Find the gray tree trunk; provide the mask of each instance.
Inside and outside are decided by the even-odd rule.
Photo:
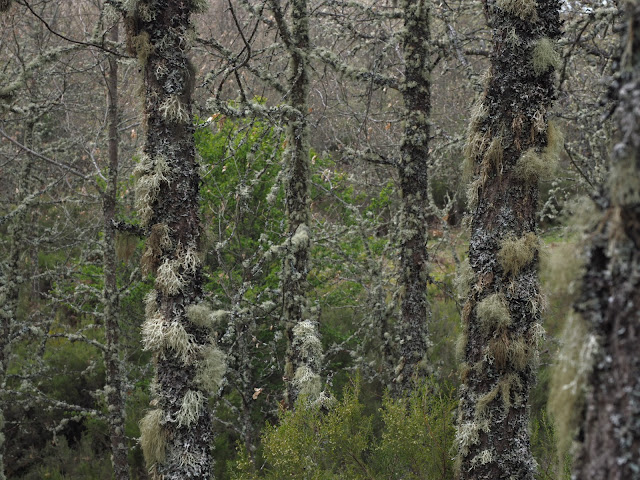
[[[306,395],[311,399],[320,393],[321,383],[319,372],[322,351],[315,322],[311,319],[307,295],[310,264],[310,184],[309,135],[308,131],[309,53],[310,46],[309,31],[309,16],[307,0],[292,0],[291,7],[290,34],[281,18],[278,23],[289,54],[288,81],[290,92],[289,105],[295,110],[288,119],[286,136],[287,146],[285,154],[285,194],[288,242],[283,263],[282,279],[283,299],[283,314],[287,339],[287,347],[285,363],[286,403],[292,409],[299,395]],[[275,14],[281,12],[276,5]]]
[[[207,398],[218,389],[221,366],[221,358],[210,337],[210,317],[202,303],[202,275],[200,251],[199,178],[195,154],[192,97],[195,80],[195,70],[187,56],[190,45],[191,14],[205,4],[194,0],[168,2],[157,0],[142,0],[125,3],[117,2],[116,6],[125,11],[129,47],[137,54],[144,75],[145,143],[137,172],[139,176],[136,187],[138,216],[149,233],[143,258],[143,270],[155,274],[155,289],[147,299],[146,318],[143,328],[144,347],[153,352],[156,368],[155,397],[151,409],[141,422],[141,444],[154,477],[166,480],[189,479],[210,479],[212,471],[211,440],[211,419]]]
[[[415,382],[423,378],[427,372],[426,357],[428,345],[427,319],[429,310],[427,298],[428,264],[427,242],[428,238],[427,221],[428,204],[427,191],[431,101],[430,96],[430,79],[431,65],[429,55],[430,29],[430,0],[404,0],[402,4],[404,16],[403,46],[404,50],[405,76],[401,89],[404,103],[404,132],[398,169],[402,196],[400,230],[400,260],[402,297],[401,301],[400,356],[395,373],[395,384],[398,391],[408,391]]]
[[[537,346],[542,330],[539,322],[541,304],[538,281],[538,240],[536,236],[536,213],[538,202],[538,180],[552,168],[563,142],[547,118],[554,95],[554,70],[559,59],[554,44],[560,35],[559,0],[525,0],[521,1],[487,0],[486,7],[494,38],[490,72],[484,94],[472,116],[465,158],[474,177],[469,194],[473,213],[469,257],[472,272],[467,303],[463,310],[463,326],[465,330],[463,377],[457,431],[459,476],[465,479],[515,478],[525,480],[534,478],[535,464],[530,448],[528,397],[535,378]]]
[[[104,230],[103,253],[104,285],[103,294],[104,318],[106,342],[105,361],[109,426],[113,469],[115,480],[128,480],[129,476],[127,441],[125,435],[125,404],[123,392],[124,373],[120,356],[119,335],[120,300],[117,283],[116,234],[115,228],[118,172],[118,65],[115,57],[111,54],[108,58],[109,67],[107,79],[108,97],[108,145],[109,165],[106,189],[103,193],[103,214]],[[118,42],[118,25],[116,24],[108,35],[114,44]]]
[[[586,399],[580,451],[575,461],[574,478],[585,479],[633,480],[640,479],[640,356],[637,351],[640,341],[640,39],[640,5],[636,2],[618,2],[623,13],[622,51],[618,66],[620,76],[614,85],[618,103],[616,111],[619,129],[619,142],[614,146],[609,184],[597,203],[603,212],[597,228],[591,235],[593,242],[588,251],[587,269],[583,281],[583,291],[576,307],[598,338],[599,348],[589,382],[590,386]]]

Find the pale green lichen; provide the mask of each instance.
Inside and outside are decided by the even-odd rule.
[[[158,309],[157,298],[157,293],[155,289],[151,289],[147,294],[144,299],[145,309],[145,318],[149,318],[153,317],[156,313]]]
[[[212,396],[217,393],[222,383],[226,369],[226,356],[221,350],[214,345],[210,344],[202,348],[196,371],[195,381],[201,388]]]
[[[475,277],[475,274],[469,263],[468,258],[465,258],[458,266],[454,283],[458,294],[458,298],[462,300],[466,299],[469,294],[472,285]]]
[[[295,372],[293,382],[296,386],[298,388],[300,397],[306,397],[307,399],[312,401],[316,399],[322,390],[322,384],[320,376],[307,365],[300,365]]]
[[[464,178],[468,180],[473,177],[476,159],[481,157],[483,155],[490,143],[490,139],[482,132],[474,132],[469,134],[463,153],[464,157],[463,172]]]
[[[456,441],[459,451],[462,457],[468,455],[470,447],[479,443],[481,439],[479,435],[481,431],[488,432],[489,430],[489,422],[487,418],[484,418],[459,424],[456,433]]]
[[[488,116],[488,109],[484,102],[484,98],[483,98],[475,104],[471,110],[470,115],[468,131],[470,134],[478,131],[481,125]]]
[[[180,261],[176,260],[165,259],[163,263],[157,268],[156,287],[164,293],[164,294],[169,296],[178,294],[184,286],[184,280],[182,276],[179,272],[181,265]]]
[[[164,329],[164,345],[165,349],[172,349],[182,361],[185,364],[190,364],[194,359],[197,346],[194,342],[193,336],[187,333],[183,325],[177,321],[174,321]]]
[[[560,158],[561,153],[564,148],[564,138],[561,132],[552,121],[548,123],[547,130],[547,144],[543,150],[539,152],[534,148],[530,148],[523,153],[516,163],[515,170],[516,175],[523,180],[531,183],[535,183],[539,180],[550,180],[554,177]]]
[[[171,171],[166,158],[159,156],[152,160],[148,155],[143,154],[139,163],[134,170],[134,175],[139,177],[136,183],[135,192],[135,206],[142,225],[146,227],[153,215],[153,204],[156,200],[163,182],[169,182],[166,175]]]
[[[495,293],[490,295],[477,304],[476,309],[476,313],[480,323],[481,328],[484,334],[491,334],[500,330],[504,330],[510,326],[512,322],[507,302],[503,294],[499,293]]]
[[[179,250],[178,262],[182,265],[183,271],[190,273],[195,274],[199,268],[201,264],[201,259],[197,249],[194,245],[190,245],[185,249],[179,246],[178,250]]]
[[[165,459],[165,455],[167,435],[165,429],[161,426],[164,419],[164,412],[160,409],[154,409],[147,412],[145,416],[139,421],[140,433],[140,442],[147,465],[149,467],[157,463],[163,463]]]
[[[293,344],[303,358],[318,359],[322,356],[322,345],[320,340],[315,322],[309,320],[305,320],[297,323],[293,328],[293,333],[294,339]]]
[[[152,226],[150,234],[145,245],[145,250],[141,258],[141,262],[143,273],[152,273],[156,264],[163,251],[171,247],[172,243],[169,233],[169,227],[165,224],[159,223]]]
[[[186,364],[191,363],[194,358],[197,347],[193,340],[193,336],[187,333],[183,326],[177,321],[173,321],[169,325],[157,310],[154,314],[146,319],[142,326],[142,335],[143,349],[149,351],[166,353],[170,349]]]
[[[295,234],[292,236],[290,241],[293,251],[298,251],[309,248],[310,243],[310,234],[308,226],[304,224],[300,224],[296,230]]]
[[[492,450],[486,449],[482,451],[471,460],[471,465],[475,466],[479,464],[481,465],[485,465],[493,461],[493,455],[491,451]]]
[[[148,32],[141,32],[141,33],[131,38],[131,46],[135,53],[141,65],[145,65],[147,62],[149,56],[153,53],[154,49],[150,42],[150,38]]]
[[[484,155],[482,163],[482,171],[487,175],[492,169],[498,172],[501,172],[504,153],[504,149],[501,136],[495,136],[492,140]]]
[[[193,324],[202,327],[209,328],[213,326],[213,312],[208,306],[203,303],[195,303],[197,304],[192,304],[186,307],[186,313],[187,319]]]
[[[465,358],[467,343],[468,345],[468,332],[466,326],[458,336],[456,340],[455,349],[456,358],[461,361]]]
[[[529,232],[518,238],[508,237],[502,240],[500,250],[498,254],[498,259],[501,265],[505,275],[517,275],[522,269],[533,261],[540,247],[540,241],[534,232]]]
[[[537,12],[537,4],[536,0],[497,0],[496,5],[501,9],[523,20],[532,22],[536,21],[538,17]]]
[[[169,95],[160,106],[159,110],[162,116],[168,121],[175,123],[186,123],[190,122],[191,118],[190,112],[177,95]]]
[[[160,351],[164,345],[164,318],[155,308],[154,311],[149,313],[141,328],[143,349],[147,351]],[[155,297],[153,302],[155,303]]]
[[[532,53],[532,63],[534,71],[536,75],[541,75],[547,72],[549,69],[558,67],[560,63],[560,57],[556,50],[554,45],[548,37],[543,37],[536,41]]]
[[[206,399],[200,391],[188,390],[183,399],[180,409],[176,415],[176,420],[178,424],[178,427],[189,426],[198,420],[205,408],[205,403]]]

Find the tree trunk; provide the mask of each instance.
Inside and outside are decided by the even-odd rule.
[[[308,108],[309,74],[308,55],[310,46],[309,33],[309,15],[306,0],[292,0],[291,5],[291,33],[286,47],[290,56],[289,63],[288,80],[290,91],[290,105],[296,112],[289,117],[286,135],[287,146],[285,154],[285,195],[288,230],[288,243],[283,262],[282,280],[283,298],[283,313],[287,339],[287,348],[285,364],[286,404],[292,409],[299,395],[305,395],[311,399],[320,393],[321,383],[319,373],[322,350],[318,336],[316,323],[310,318],[309,303],[307,296],[308,284],[307,278],[310,268],[310,172],[308,126],[307,116]]]
[[[33,157],[27,153],[19,172],[17,198],[18,202],[16,206],[17,214],[11,219],[11,223],[8,228],[8,235],[10,239],[10,246],[7,260],[2,267],[2,274],[0,286],[0,409],[0,480],[5,480],[5,463],[6,441],[4,429],[5,394],[8,364],[11,348],[10,339],[15,333],[17,326],[17,316],[21,286],[25,283],[24,270],[21,264],[21,258],[28,243],[28,231],[27,216],[30,209],[28,204],[21,206],[19,202],[26,202],[30,194],[33,163]],[[33,149],[33,135],[34,123],[30,122],[26,126],[25,140],[24,144]]]
[[[637,351],[640,340],[640,217],[640,40],[640,6],[635,2],[619,2],[625,23],[622,35],[622,54],[618,65],[620,76],[614,85],[618,103],[616,112],[619,123],[620,141],[614,146],[609,183],[598,203],[602,211],[601,221],[591,237],[594,243],[589,247],[587,269],[583,281],[583,291],[576,307],[598,338],[599,345],[589,383],[582,433],[583,442],[575,463],[575,478],[587,479],[631,480],[640,478],[640,356]]]
[[[119,344],[119,322],[120,306],[117,282],[117,269],[115,239],[116,233],[114,224],[116,212],[118,169],[118,67],[116,58],[112,54],[108,58],[109,67],[107,79],[108,97],[108,145],[109,165],[106,189],[103,194],[103,212],[104,232],[103,255],[104,283],[103,296],[106,343],[105,361],[109,426],[113,469],[115,480],[128,480],[129,476],[127,441],[125,435],[125,404],[123,392],[124,374],[121,362]],[[118,23],[111,28],[110,39],[114,44],[118,42]]]
[[[128,32],[128,44],[137,55],[143,70],[146,134],[142,157],[137,169],[139,177],[136,186],[138,216],[149,233],[142,261],[144,271],[155,274],[155,288],[147,299],[146,318],[143,328],[144,348],[153,352],[156,366],[153,407],[141,422],[141,443],[148,463],[155,477],[166,480],[189,479],[210,479],[212,472],[211,444],[212,440],[211,419],[207,399],[217,388],[221,368],[220,355],[210,337],[210,316],[202,303],[202,273],[200,251],[199,178],[195,155],[192,97],[196,73],[187,56],[190,44],[190,14],[205,3],[192,0],[169,2],[158,0],[139,0],[126,12],[125,21]]]
[[[538,204],[538,179],[550,171],[562,146],[562,140],[547,118],[554,95],[554,70],[559,59],[554,43],[560,35],[559,0],[518,1],[488,0],[485,5],[493,34],[493,48],[489,78],[484,95],[472,115],[465,155],[474,179],[469,194],[473,212],[469,259],[473,274],[469,282],[470,291],[463,311],[464,341],[464,359],[457,435],[459,476],[466,479],[516,478],[520,480],[534,479],[535,464],[530,447],[528,397],[535,379],[537,344],[541,336],[540,313],[541,304],[537,274],[539,241],[536,235],[536,212]]]
[[[428,315],[427,289],[428,271],[427,242],[428,238],[427,223],[428,201],[427,194],[429,145],[430,87],[430,75],[431,67],[429,55],[430,27],[430,0],[409,1],[405,0],[402,4],[404,16],[403,46],[404,50],[405,76],[402,88],[404,107],[404,134],[402,139],[400,161],[398,169],[402,196],[400,229],[401,307],[400,359],[395,372],[396,391],[406,392],[419,380],[427,373],[426,356],[428,345],[427,319]]]

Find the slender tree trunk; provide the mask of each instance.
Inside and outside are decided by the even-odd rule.
[[[125,404],[123,392],[124,375],[119,346],[119,324],[120,304],[117,283],[117,268],[115,244],[116,231],[114,224],[116,212],[118,169],[118,67],[116,58],[110,54],[108,58],[109,68],[107,79],[108,97],[108,145],[109,165],[107,183],[103,196],[104,241],[103,250],[104,285],[103,296],[106,343],[105,361],[109,426],[113,469],[115,480],[128,480],[129,476],[127,441],[125,435]],[[118,25],[116,24],[110,32],[110,39],[114,44],[118,42]]]
[[[618,67],[620,76],[615,84],[620,141],[614,147],[609,182],[598,204],[602,210],[602,218],[596,230],[592,235],[593,243],[589,249],[587,269],[583,281],[583,291],[576,308],[591,327],[599,342],[587,396],[582,435],[583,442],[575,463],[575,477],[584,480],[595,479],[626,480],[640,479],[640,356],[637,349],[640,343],[640,76],[640,3],[628,1],[619,3],[625,21],[622,38],[622,52]]]
[[[143,71],[146,132],[142,158],[137,168],[138,178],[136,189],[138,214],[142,224],[149,231],[143,260],[144,271],[155,274],[155,289],[147,298],[146,318],[143,328],[144,348],[153,352],[156,366],[155,397],[151,409],[141,422],[141,442],[147,461],[155,477],[165,480],[210,479],[212,472],[211,444],[212,440],[211,419],[207,399],[219,386],[221,358],[210,336],[210,316],[202,302],[202,273],[200,252],[199,177],[195,154],[192,97],[195,80],[195,71],[187,56],[190,44],[190,14],[205,3],[192,0],[166,2],[162,0],[141,0],[117,5],[124,10],[130,48],[136,52]]]
[[[536,236],[536,214],[538,203],[538,179],[549,171],[562,147],[562,140],[546,119],[554,94],[554,68],[559,59],[554,44],[560,34],[559,0],[518,1],[488,0],[485,5],[493,32],[493,49],[490,72],[484,96],[472,115],[466,154],[473,177],[470,195],[473,213],[469,260],[473,273],[467,302],[463,310],[465,334],[464,364],[457,433],[459,474],[464,479],[514,478],[525,480],[534,478],[535,464],[530,448],[528,397],[535,379],[537,343],[541,335],[538,275],[538,240]]]
[[[288,76],[290,91],[290,104],[296,113],[289,118],[286,135],[287,147],[285,154],[286,182],[285,186],[286,214],[288,225],[288,246],[283,263],[282,279],[283,297],[283,310],[287,341],[285,372],[286,386],[286,404],[292,409],[300,393],[312,398],[320,392],[321,384],[319,372],[322,351],[315,322],[311,320],[307,295],[310,264],[310,172],[308,126],[307,114],[308,109],[309,74],[308,55],[310,46],[309,33],[309,14],[306,0],[292,0],[291,5],[291,32],[287,47],[290,56]]]
[[[2,274],[0,288],[0,427],[0,480],[5,480],[5,454],[6,450],[5,423],[4,415],[6,398],[4,392],[6,388],[6,376],[11,347],[10,340],[17,326],[17,314],[19,302],[20,290],[25,281],[24,270],[21,265],[21,258],[28,243],[28,231],[27,218],[30,208],[19,203],[29,196],[31,184],[30,178],[33,165],[33,157],[27,153],[21,166],[18,181],[18,203],[15,208],[19,209],[18,213],[12,218],[8,231],[10,242],[8,257],[2,268]],[[27,124],[24,144],[31,148],[33,147],[33,123]]]
[[[402,195],[400,233],[400,257],[402,298],[401,303],[401,329],[400,362],[395,371],[395,382],[397,391],[408,391],[414,383],[424,377],[427,371],[426,358],[428,343],[427,320],[428,316],[427,285],[428,276],[427,229],[428,200],[427,196],[430,100],[430,74],[431,68],[429,54],[430,28],[430,0],[403,0],[404,20],[403,42],[405,69],[405,77],[402,87],[405,112],[404,117],[405,124],[398,170]]]

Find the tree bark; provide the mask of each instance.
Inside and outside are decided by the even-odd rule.
[[[108,147],[109,163],[107,183],[103,196],[103,217],[104,227],[103,258],[104,280],[103,298],[106,344],[105,361],[109,426],[113,469],[115,480],[128,480],[129,476],[127,440],[125,434],[124,373],[120,356],[119,335],[120,300],[117,283],[116,238],[115,224],[117,195],[118,169],[118,65],[115,57],[111,54],[108,58],[109,67],[107,79],[108,99]],[[118,42],[118,23],[112,27],[109,36],[114,44]]]
[[[599,349],[595,357],[587,394],[581,436],[582,444],[575,462],[574,478],[589,479],[631,480],[640,478],[640,356],[638,352],[640,337],[640,204],[640,39],[640,5],[636,2],[619,2],[623,20],[621,56],[618,61],[618,77],[613,89],[618,102],[616,110],[619,129],[619,142],[614,146],[609,182],[598,202],[602,215],[601,220],[591,236],[593,242],[588,251],[588,259],[582,294],[575,308],[591,327],[599,343]]]
[[[542,333],[540,322],[541,304],[537,272],[539,241],[536,236],[536,212],[538,204],[538,181],[556,160],[562,141],[554,127],[547,120],[554,93],[554,73],[558,58],[554,43],[560,35],[559,0],[518,1],[488,0],[485,5],[493,34],[493,49],[489,76],[484,95],[472,114],[466,151],[466,159],[473,178],[469,196],[473,211],[469,257],[472,272],[468,299],[463,310],[464,360],[457,432],[459,477],[466,479],[515,478],[525,480],[534,478],[535,464],[531,451],[529,433],[529,392],[535,380],[537,343]]]
[[[395,373],[396,391],[407,392],[419,380],[423,378],[428,370],[426,357],[428,345],[427,321],[429,308],[427,298],[428,264],[427,242],[428,238],[427,222],[428,202],[427,192],[430,125],[429,121],[431,105],[430,96],[430,81],[431,65],[429,55],[430,27],[430,1],[424,0],[413,1],[405,0],[402,4],[404,16],[403,47],[404,51],[405,77],[401,88],[404,104],[404,132],[398,169],[401,189],[400,258],[402,296],[401,300],[400,357]]]
[[[200,252],[199,177],[195,154],[192,97],[195,80],[195,71],[187,56],[190,45],[190,16],[204,3],[193,0],[170,2],[163,0],[142,0],[118,5],[125,13],[129,48],[137,54],[144,75],[145,141],[141,161],[137,168],[138,178],[136,189],[138,214],[142,224],[149,231],[143,260],[143,270],[155,274],[155,288],[147,299],[143,338],[145,348],[153,352],[156,366],[155,398],[152,402],[153,407],[141,422],[141,443],[148,463],[155,478],[171,479],[210,479],[212,472],[211,440],[211,419],[207,399],[220,384],[211,378],[221,372],[220,358],[211,339],[206,306],[202,305],[202,273]]]
[[[285,153],[285,196],[288,240],[282,269],[283,313],[287,342],[285,365],[286,396],[285,403],[292,409],[300,394],[312,398],[320,393],[321,383],[319,373],[322,350],[318,336],[316,323],[311,319],[307,295],[310,264],[310,182],[311,178],[309,155],[308,111],[309,69],[308,58],[310,46],[309,31],[309,16],[307,0],[292,0],[291,5],[290,38],[286,39],[289,58],[288,82],[290,90],[290,105],[294,111],[288,119],[286,137],[287,147]],[[278,25],[285,25],[281,20]],[[279,8],[274,13],[278,14]]]

